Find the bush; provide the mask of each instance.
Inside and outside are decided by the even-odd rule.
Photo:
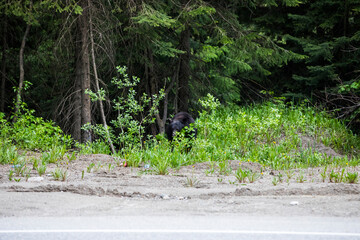
[[[6,120],[4,114],[0,112],[0,126],[1,130],[0,141],[6,142],[15,145],[19,148],[23,149],[34,150],[36,149],[45,151],[50,149],[54,146],[66,145],[66,147],[70,147],[72,140],[70,136],[64,134],[62,130],[51,121],[46,121],[42,118],[33,116],[35,110],[30,110],[26,108],[25,104],[23,102],[21,109],[21,114],[18,115],[15,122],[11,123]]]

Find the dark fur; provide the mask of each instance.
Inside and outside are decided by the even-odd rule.
[[[169,141],[172,141],[174,136],[176,132],[180,132],[184,127],[189,127],[191,123],[192,124],[196,122],[194,120],[189,113],[185,112],[179,112],[173,117],[170,123],[167,127],[166,130],[166,134]],[[197,130],[195,127],[194,130],[189,134],[185,137],[191,138],[193,135],[196,139],[197,132]]]

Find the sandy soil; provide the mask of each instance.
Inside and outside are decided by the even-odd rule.
[[[323,183],[320,173],[324,169],[294,169],[290,180],[285,172],[267,170],[253,183],[239,183],[231,172],[228,176],[218,174],[218,168],[212,166],[208,163],[201,163],[176,169],[171,169],[169,175],[155,175],[149,173],[149,169],[144,167],[136,168],[118,166],[111,156],[98,154],[79,157],[76,161],[57,166],[53,164],[48,165],[47,173],[40,178],[36,170],[32,170],[29,178],[21,177],[19,182],[8,180],[9,171],[14,166],[6,165],[0,165],[0,217],[21,216],[101,216],[142,215],[174,215],[190,214],[197,215],[218,214],[262,216],[266,215],[293,216],[321,216],[360,217],[360,184],[338,183],[330,183],[328,179]],[[69,177],[64,181],[55,181],[50,173],[56,168],[67,169]],[[261,167],[258,163],[247,162],[241,164],[241,168],[261,172]],[[229,170],[235,171],[239,166],[239,161],[229,161]],[[349,167],[346,171],[355,172],[360,172],[360,167]],[[91,163],[95,165],[89,174],[86,170]],[[278,179],[277,185],[273,184],[273,178]],[[305,181],[300,184],[301,176]]]

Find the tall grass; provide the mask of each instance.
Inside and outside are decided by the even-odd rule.
[[[288,169],[298,167],[314,167],[332,164],[337,166],[356,165],[360,164],[360,138],[347,129],[344,124],[326,114],[304,104],[299,106],[291,105],[286,105],[282,102],[268,102],[246,107],[231,106],[214,108],[206,112],[202,112],[196,122],[198,130],[198,138],[193,142],[191,151],[187,153],[181,149],[181,141],[171,147],[169,142],[162,136],[157,140],[151,140],[146,143],[146,148],[127,150],[122,153],[123,157],[127,159],[130,165],[135,166],[142,164],[149,164],[154,167],[159,166],[164,167],[164,161],[169,167],[176,168],[180,166],[209,161],[221,163],[225,160],[236,160],[256,162],[274,169]],[[318,146],[330,146],[338,155],[321,152]],[[312,141],[303,142],[304,137]]]

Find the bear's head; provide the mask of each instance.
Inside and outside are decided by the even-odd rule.
[[[175,136],[176,132],[180,132],[184,127],[185,126],[182,122],[177,120],[173,120],[170,124],[172,132],[172,136]]]

